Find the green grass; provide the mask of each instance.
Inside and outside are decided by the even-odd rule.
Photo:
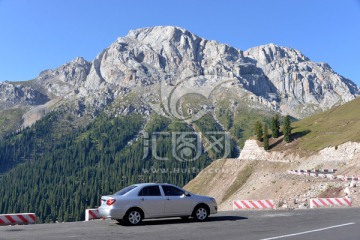
[[[176,106],[177,109],[180,114],[182,113],[185,118],[191,117],[191,115],[195,116],[197,114],[202,111],[208,111],[202,107],[205,105],[209,107],[213,104],[207,99],[203,96],[198,94],[186,94],[180,99],[182,100],[178,102]],[[192,112],[191,114],[187,111],[191,108]],[[179,110],[181,109],[182,111]]]
[[[292,132],[301,136],[299,140],[299,147],[304,150],[317,151],[330,146],[336,146],[349,141],[360,142],[360,98],[359,98],[340,106],[335,107],[323,113],[315,115],[292,124],[293,129]]]
[[[5,135],[9,133],[14,131],[19,128],[22,122],[22,116],[24,112],[22,109],[16,108],[18,109],[8,109],[1,111],[0,112],[0,138]]]
[[[248,107],[243,105],[239,105],[234,115],[232,127],[229,130],[231,134],[237,141],[238,145],[242,148],[246,140],[253,136],[253,131],[254,125],[256,121],[265,122],[270,126],[271,117],[273,117],[274,113],[268,112],[258,109],[252,109]]]

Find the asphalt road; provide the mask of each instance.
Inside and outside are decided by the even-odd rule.
[[[132,227],[119,225],[116,221],[108,220],[95,220],[88,222],[84,222],[49,224],[42,224],[19,226],[0,226],[0,240],[26,239],[33,240],[73,239],[96,240],[119,239],[153,240],[170,239],[187,240],[202,239],[213,240],[242,239],[246,240],[275,239],[286,239],[297,240],[301,239],[322,240],[337,240],[341,239],[352,240],[356,240],[360,239],[360,208],[348,208],[346,209],[323,209],[307,210],[285,211],[249,211],[221,212],[210,217],[208,221],[203,223],[188,221],[184,221],[179,219],[157,220],[145,220],[141,226]]]

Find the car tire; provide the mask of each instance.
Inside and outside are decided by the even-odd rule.
[[[140,224],[143,218],[142,212],[138,209],[130,209],[126,214],[123,219],[126,224],[131,226],[138,225]]]
[[[203,221],[207,220],[207,219],[209,215],[209,211],[207,207],[203,205],[201,205],[196,207],[193,213],[193,217],[195,220],[200,222]]]

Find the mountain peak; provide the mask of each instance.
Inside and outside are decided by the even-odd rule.
[[[223,79],[227,78],[233,79],[237,97],[244,92],[252,95],[249,99],[275,111],[289,114],[296,117],[302,117],[313,113],[353,99],[359,95],[359,89],[355,84],[336,73],[327,65],[312,62],[298,50],[287,47],[283,47],[272,43],[252,48],[244,52],[231,46],[202,38],[180,27],[172,26],[157,26],[131,30],[126,36],[122,37],[105,49],[91,62],[79,57],[53,70],[44,71],[36,79],[34,85],[47,95],[49,99],[65,99],[57,105],[67,102],[75,102],[76,111],[97,112],[130,92],[145,88],[147,93],[142,96],[144,100],[144,107],[148,102],[160,101],[158,87],[158,83],[174,84],[178,81],[187,79],[197,76],[202,80],[197,83],[203,89],[213,87],[213,81],[219,82]],[[6,101],[10,98],[8,92],[5,88],[0,88],[0,101],[10,106]],[[14,106],[18,101],[12,101]]]
[[[259,59],[261,64],[265,65],[273,61],[276,61],[284,58],[289,59],[297,63],[302,62],[309,61],[311,60],[299,51],[295,49],[287,47],[277,45],[273,43],[269,43],[269,44],[262,45],[255,47],[251,48],[244,52],[244,55],[247,56],[254,58]]]
[[[179,35],[185,34],[189,34],[190,32],[180,27],[174,26],[155,26],[153,27],[149,27],[136,29],[134,30],[130,30],[127,36],[128,37],[139,39],[139,40],[145,38],[146,36],[153,35],[161,36],[166,37],[175,37]]]
[[[142,28],[138,29],[129,31],[129,32],[125,39],[134,39],[145,44],[150,45],[155,48],[160,48],[164,45],[172,45],[172,43],[178,43],[187,45],[187,43],[192,42],[197,42],[203,40],[203,39],[197,36],[185,29],[179,27],[173,26],[157,26],[153,27]],[[123,41],[124,37],[117,40],[119,41]]]
[[[83,57],[79,56],[80,57],[77,57],[70,62],[73,63],[80,63],[81,64],[88,63],[88,61],[86,61]]]

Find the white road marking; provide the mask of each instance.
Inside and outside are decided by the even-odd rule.
[[[293,216],[296,214],[292,213],[274,213],[270,214],[265,214],[260,217],[270,217],[268,218],[273,217],[286,217]]]
[[[311,233],[316,232],[327,230],[335,228],[342,227],[355,224],[354,222],[350,222],[352,223],[347,223],[339,225],[330,226],[325,228],[318,229],[302,232],[291,234],[285,235],[274,237],[262,239],[259,240],[270,240],[283,238],[295,236]]]

